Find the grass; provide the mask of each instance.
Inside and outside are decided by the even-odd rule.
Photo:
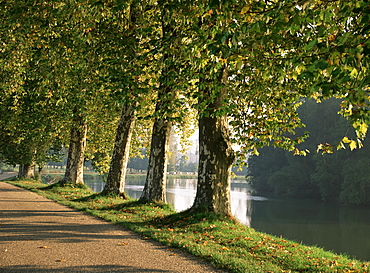
[[[335,254],[316,247],[305,246],[292,241],[262,233],[243,225],[232,219],[220,215],[205,213],[192,213],[186,212],[176,213],[170,205],[161,203],[154,203],[144,204],[134,200],[126,200],[116,197],[102,196],[93,192],[87,187],[75,187],[71,185],[64,187],[60,187],[56,184],[50,186],[32,181],[11,181],[12,184],[26,188],[58,202],[123,226],[167,245],[178,247],[184,249],[193,254],[209,261],[218,267],[226,269],[231,272],[364,272],[370,272],[370,263],[351,259],[347,256]]]

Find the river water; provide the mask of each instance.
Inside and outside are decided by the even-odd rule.
[[[337,253],[346,253],[352,257],[363,260],[370,260],[370,208],[346,206],[325,203],[320,201],[273,197],[258,195],[254,189],[243,181],[233,180],[231,184],[231,206],[233,215],[242,223],[257,230],[296,241],[303,244],[320,246],[327,250],[331,250]],[[167,186],[167,202],[173,205],[176,211],[181,211],[191,207],[196,193],[196,179],[169,179]],[[145,176],[139,177],[127,177],[125,189],[128,195],[135,199],[139,199],[145,183]],[[96,192],[100,192],[103,187],[103,181],[96,180],[85,180],[86,184]]]

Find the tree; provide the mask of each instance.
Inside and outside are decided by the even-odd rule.
[[[366,166],[368,150],[368,137],[364,139],[364,147],[358,150],[342,149],[332,153],[321,154],[316,152],[318,143],[339,143],[345,133],[350,137],[355,137],[355,132],[351,128],[349,122],[338,114],[341,100],[335,99],[330,99],[318,104],[313,100],[305,101],[298,110],[302,121],[306,124],[306,128],[310,133],[310,137],[303,143],[299,145],[299,149],[307,149],[311,151],[306,157],[294,156],[289,152],[276,148],[266,147],[260,150],[260,155],[250,157],[248,162],[253,185],[262,190],[271,190],[280,195],[299,197],[318,198],[327,201],[357,204],[362,203],[368,203],[369,199],[365,197],[369,190],[369,177],[370,168]],[[297,130],[297,134],[304,134],[304,129]]]
[[[193,210],[202,209],[213,212],[231,215],[230,196],[230,182],[232,165],[235,159],[235,154],[231,146],[230,133],[229,133],[227,116],[216,114],[222,107],[227,94],[227,90],[222,88],[219,92],[215,93],[211,86],[205,85],[200,91],[204,97],[215,97],[213,102],[209,102],[206,108],[208,110],[200,113],[199,124],[199,160],[198,175],[197,192],[194,203],[192,207]],[[220,77],[219,81],[226,85],[228,77],[227,67],[223,67],[219,73]],[[203,84],[203,79],[199,82]]]
[[[122,108],[122,112],[121,116],[116,132],[116,137],[113,155],[111,160],[109,172],[107,178],[102,194],[114,194],[124,196],[122,197],[127,198],[124,192],[125,178],[129,156],[129,152],[131,140],[136,118],[136,112],[133,106],[129,104],[125,104]]]
[[[368,37],[370,8],[367,1],[298,1],[294,0],[278,1],[201,0],[191,1],[92,1],[84,2],[69,0],[65,2],[45,1],[24,1],[20,3],[11,0],[0,6],[6,15],[1,27],[5,31],[10,23],[11,31],[0,34],[8,42],[0,54],[11,53],[6,62],[2,62],[3,74],[10,77],[2,80],[1,88],[10,94],[22,95],[24,65],[21,60],[32,61],[31,48],[42,48],[41,60],[52,67],[51,71],[32,69],[39,78],[39,94],[52,99],[66,117],[65,126],[73,126],[74,111],[78,110],[82,119],[89,120],[94,99],[101,90],[125,107],[138,111],[155,100],[151,95],[157,95],[158,105],[173,102],[167,115],[139,115],[182,123],[186,118],[185,112],[176,113],[182,104],[198,110],[200,131],[199,193],[193,208],[229,214],[229,170],[234,157],[231,144],[237,144],[239,148],[236,156],[243,160],[250,150],[258,154],[258,148],[269,145],[286,148],[297,154],[306,154],[296,146],[305,139],[307,135],[294,136],[295,129],[302,125],[296,111],[303,97],[320,101],[330,97],[339,97],[343,99],[342,112],[351,122],[357,133],[354,137],[346,136],[336,146],[325,143],[319,147],[325,152],[331,152],[337,147],[358,148],[367,130],[369,122],[368,100],[369,80],[367,69],[369,62],[369,41]],[[165,32],[176,35],[163,36],[168,40],[161,40],[161,13]],[[174,85],[178,83],[175,96],[167,96]],[[221,149],[213,142],[212,136],[218,139]],[[16,42],[19,37],[23,43],[18,48]],[[19,19],[26,24],[19,26]],[[150,88],[159,92],[147,92]],[[28,31],[24,32],[23,26],[27,26]],[[215,176],[220,180],[214,184]],[[166,112],[166,106],[161,111]]]
[[[213,61],[213,69],[199,72],[214,80],[221,67],[226,64],[229,71],[228,88],[229,92],[223,101],[223,105],[218,111],[218,118],[226,112],[232,126],[232,141],[240,145],[238,157],[242,159],[249,151],[268,145],[283,147],[298,154],[306,154],[295,146],[305,139],[306,135],[296,137],[286,132],[294,133],[294,129],[302,125],[296,112],[301,97],[313,97],[319,100],[334,96],[344,96],[343,111],[352,121],[352,125],[358,130],[357,140],[365,134],[369,122],[368,99],[367,91],[369,80],[365,72],[368,61],[362,52],[368,48],[367,31],[369,27],[368,15],[369,8],[365,1],[360,1],[355,4],[342,1],[325,2],[313,1],[300,4],[295,1],[287,1],[283,3],[263,2],[244,3],[233,1],[197,1],[197,16],[193,16],[199,19],[194,36],[199,39],[193,39],[192,50],[197,47],[198,65]],[[219,89],[225,88],[220,80],[207,98],[201,92],[197,93],[198,101],[208,109],[208,103],[221,95]],[[330,151],[332,146],[321,145],[323,151]],[[220,193],[212,193],[213,199],[217,199]],[[220,192],[227,197],[227,188]],[[205,208],[210,205],[209,201],[202,204]],[[358,141],[353,140],[349,143],[355,146]],[[221,158],[229,158],[225,151]],[[228,183],[219,181],[221,185]],[[227,143],[228,138],[222,138]],[[227,167],[222,170],[227,173]],[[205,84],[200,80],[199,85]]]
[[[144,202],[160,201],[165,202],[166,175],[169,156],[169,146],[172,127],[176,133],[181,131],[181,140],[191,132],[191,112],[188,108],[189,104],[185,98],[186,96],[189,78],[180,72],[184,65],[182,58],[179,58],[181,51],[185,29],[178,26],[183,24],[179,18],[180,14],[176,3],[165,1],[159,1],[156,7],[151,6],[154,19],[153,26],[155,26],[160,30],[158,34],[152,37],[150,48],[153,55],[153,61],[151,64],[151,69],[156,70],[158,75],[156,87],[157,91],[157,95],[155,111],[152,117],[154,121],[152,132],[148,170],[145,185],[140,200]],[[181,141],[183,145],[186,146],[185,142]]]
[[[86,146],[89,151],[97,147],[90,148],[86,140],[91,138],[86,135],[93,133],[94,138],[100,138],[96,136],[99,130],[89,129],[89,124],[96,124],[97,120],[108,123],[116,119],[119,113],[116,109],[117,99],[113,98],[112,84],[107,76],[109,72],[109,66],[104,62],[115,57],[116,52],[113,47],[110,51],[106,48],[109,43],[112,33],[108,27],[106,32],[102,32],[103,28],[111,18],[110,10],[108,4],[76,1],[71,0],[57,7],[54,12],[55,20],[54,25],[50,26],[52,33],[58,30],[50,44],[54,51],[53,60],[54,68],[53,72],[55,89],[52,96],[58,97],[62,107],[61,111],[65,116],[66,122],[69,126],[69,137],[67,168],[62,183],[63,185],[68,183],[83,184],[83,169],[84,159],[91,154],[85,154]],[[106,132],[100,131],[100,137],[111,137]]]
[[[123,54],[119,58],[119,62],[110,70],[114,72],[111,81],[117,81],[120,86],[120,91],[116,93],[122,102],[122,112],[116,132],[116,139],[106,183],[104,188],[102,194],[111,194],[120,195],[126,197],[124,192],[125,178],[130,151],[131,141],[133,135],[133,131],[137,116],[138,109],[145,109],[149,79],[143,75],[150,71],[145,71],[145,66],[141,59],[144,54],[140,49],[144,51],[140,34],[146,26],[145,11],[146,2],[133,1],[133,2],[120,7],[122,13],[118,12],[112,19],[120,21],[120,15],[127,19],[123,24],[119,22],[116,30],[112,29],[112,33],[117,33],[117,35],[123,35],[119,31],[123,31],[124,37],[120,37],[113,45],[113,49],[117,50],[117,53]],[[123,60],[127,66],[122,77],[120,67]]]
[[[255,118],[268,113],[276,119],[278,114],[264,104],[263,97],[256,97],[251,94],[246,93],[247,88],[252,88],[246,84],[253,83],[249,68],[245,71],[241,70],[242,66],[253,60],[246,60],[239,56],[244,50],[238,40],[242,34],[238,20],[244,21],[240,15],[241,6],[231,4],[222,6],[216,2],[199,1],[193,5],[198,9],[184,8],[193,10],[196,15],[192,14],[188,17],[196,18],[191,29],[190,40],[190,47],[193,51],[188,53],[192,59],[189,64],[192,75],[199,77],[197,81],[198,89],[192,96],[197,98],[198,102],[197,107],[199,115],[199,171],[197,193],[192,209],[197,210],[201,209],[224,214],[230,214],[230,196],[229,192],[231,169],[235,156],[232,146],[232,141],[243,143],[244,129],[242,125],[260,122],[254,128],[263,123]],[[248,120],[244,120],[243,114],[248,108],[249,99],[261,108],[249,115]],[[233,134],[229,133],[229,124],[231,120]],[[248,150],[255,147],[243,146]],[[289,109],[295,109],[292,105]]]
[[[43,36],[42,28],[49,23],[49,18],[43,15],[50,13],[49,6],[45,3],[34,7],[27,2],[1,4],[1,18],[2,38],[4,49],[1,53],[1,85],[2,95],[0,99],[2,116],[0,122],[2,129],[0,136],[0,151],[5,160],[12,165],[20,164],[19,177],[34,178],[34,167],[37,163],[42,169],[43,164],[50,159],[49,149],[53,147],[54,151],[58,150],[61,144],[60,137],[60,131],[63,127],[55,107],[55,101],[50,98],[50,86],[46,86],[45,78],[49,73],[52,65],[47,61],[50,51],[47,45],[48,35]]]
[[[83,179],[84,158],[86,145],[87,126],[87,122],[84,116],[78,113],[78,110],[75,110],[75,114],[72,121],[73,125],[71,128],[70,137],[70,141],[68,151],[67,163],[66,170],[64,177],[61,182],[61,185],[66,185],[67,183],[80,184],[84,184]]]
[[[59,30],[56,38],[49,42],[54,51],[53,59],[54,63],[55,86],[57,86],[54,96],[58,96],[58,93],[63,102],[62,109],[69,125],[69,139],[67,163],[66,171],[64,177],[61,181],[61,185],[65,185],[69,183],[76,184],[83,184],[83,173],[88,125],[89,114],[93,105],[94,97],[102,97],[97,95],[100,91],[96,79],[99,75],[93,71],[98,69],[99,61],[96,41],[90,38],[89,32],[95,28],[96,22],[99,18],[99,7],[95,7],[87,3],[81,3],[70,0],[65,4],[60,6],[53,14],[55,19],[55,26],[49,26],[48,31]]]
[[[140,200],[145,202],[158,201],[166,202],[166,194],[165,190],[166,186],[166,178],[169,149],[169,144],[172,126],[171,115],[171,104],[175,101],[177,96],[173,81],[168,79],[176,72],[174,57],[171,53],[171,47],[174,47],[174,41],[175,35],[173,25],[166,20],[167,14],[170,11],[163,8],[163,4],[160,0],[158,4],[162,6],[160,17],[161,29],[160,46],[164,53],[161,59],[162,65],[161,73],[159,77],[157,101],[154,116],[155,117],[153,127],[152,134],[149,157],[149,162],[145,185]],[[165,43],[170,40],[170,44]]]
[[[166,118],[156,118],[153,127],[150,154],[146,182],[140,200],[145,202],[152,201],[161,201],[165,202],[166,198],[165,193],[166,177],[168,158],[168,153],[169,141],[171,132],[172,122]],[[165,105],[169,105],[170,101],[161,97],[162,96],[168,96],[168,91],[166,87],[160,87],[160,91],[158,97],[158,101],[156,107],[158,113]]]
[[[60,124],[55,112],[49,108],[55,106],[50,102],[45,102],[42,97],[33,95],[38,91],[32,88],[23,91],[23,95],[19,98],[14,94],[9,96],[3,95],[0,101],[1,108],[0,113],[2,116],[0,123],[3,129],[0,133],[0,152],[3,159],[9,164],[13,165],[20,164],[19,177],[30,178],[35,178],[34,168],[37,164],[40,171],[45,163],[49,161],[57,153],[61,150],[60,128]],[[56,117],[47,121],[46,117]],[[49,106],[45,108],[42,106]]]

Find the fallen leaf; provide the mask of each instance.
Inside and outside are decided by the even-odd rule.
[[[172,253],[174,254],[170,254],[169,256],[176,256],[178,254]]]
[[[59,259],[54,262],[66,262],[66,260],[60,259]]]
[[[50,248],[51,247],[45,246],[41,246],[37,248],[46,249]]]
[[[121,243],[117,245],[128,245],[128,243],[126,242],[121,242]]]

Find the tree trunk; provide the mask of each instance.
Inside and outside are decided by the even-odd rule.
[[[169,140],[171,131],[172,123],[166,119],[160,118],[162,119],[156,119],[153,126],[153,130],[151,142],[151,146],[149,162],[148,169],[145,186],[141,196],[139,200],[146,202],[157,201],[161,201],[166,202],[166,176],[167,170],[168,154]],[[157,102],[157,107],[159,105]]]
[[[41,179],[43,168],[44,167],[39,165],[37,169],[37,173],[35,175],[35,179],[37,180],[41,180]]]
[[[18,178],[25,179],[35,179],[34,166],[34,164],[20,164],[19,168],[18,177]]]
[[[86,144],[87,124],[84,118],[80,115],[76,115],[73,120],[73,122],[71,130],[70,143],[68,151],[67,163],[65,175],[60,184],[65,185],[68,183],[77,184],[84,184],[83,179],[84,155]]]
[[[199,126],[199,161],[198,176],[197,191],[194,203],[191,210],[201,210],[229,215],[231,215],[230,194],[230,181],[232,165],[235,159],[235,154],[231,146],[230,136],[227,116],[223,115],[215,114],[217,110],[222,109],[224,101],[227,95],[227,91],[225,87],[221,88],[217,96],[212,101],[209,88],[207,87],[202,91],[205,98],[210,99],[205,113],[200,113]],[[226,66],[220,74],[219,83],[227,83],[227,71]]]
[[[135,123],[136,117],[136,112],[133,105],[124,104],[121,115],[119,123],[117,128],[116,137],[113,154],[110,165],[110,169],[108,174],[106,183],[102,193],[103,195],[111,194],[120,195],[126,198],[124,191],[126,170],[127,170],[127,165],[129,158],[129,153],[132,135]]]
[[[166,202],[166,178],[168,159],[169,140],[170,138],[172,123],[169,119],[169,110],[176,95],[173,90],[172,81],[168,80],[172,75],[175,68],[172,60],[173,56],[169,55],[170,49],[164,55],[162,61],[165,65],[161,72],[160,83],[158,95],[158,99],[156,105],[156,113],[157,117],[154,122],[151,143],[150,155],[145,186],[141,196],[140,200],[145,202],[158,201]],[[162,17],[162,47],[170,47],[174,45],[165,43],[170,40],[174,33],[173,26],[165,23]],[[164,9],[161,15],[165,16],[166,11]]]
[[[199,121],[199,161],[198,178],[197,191],[194,203],[191,209],[201,209],[207,211],[231,215],[230,200],[230,186],[231,168],[235,158],[235,155],[230,143],[227,118],[225,117],[218,118],[214,117],[202,117]]]

